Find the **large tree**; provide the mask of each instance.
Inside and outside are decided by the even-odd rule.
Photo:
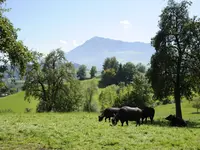
[[[57,49],[50,53],[44,58],[40,53],[34,52],[35,59],[30,65],[28,70],[26,74],[27,74],[24,87],[25,89],[25,100],[30,100],[31,97],[33,97],[38,100],[39,100],[39,104],[37,108],[38,113],[39,112],[59,111],[60,112],[77,110],[82,99],[81,91],[79,81],[74,78],[75,74],[75,70],[73,67],[73,65],[66,61],[63,50]]]
[[[28,62],[32,59],[31,54],[26,46],[24,46],[23,42],[18,40],[17,31],[19,31],[19,29],[14,28],[13,24],[10,21],[4,14],[5,11],[9,11],[9,9],[4,9],[3,6],[3,2],[5,2],[5,0],[0,0],[0,78],[2,78],[4,73],[8,70],[8,66],[11,66],[12,69],[18,69],[21,76],[22,78],[24,74],[25,74],[27,62]]]
[[[103,67],[102,76],[101,83],[103,86],[107,86],[112,84],[116,84],[117,83],[116,76],[119,66],[119,62],[117,61],[116,57],[109,57],[111,58],[107,58],[104,60]]]
[[[131,84],[129,83],[133,82],[133,77],[136,73],[136,68],[134,64],[130,62],[127,62],[127,63],[123,65],[123,70],[124,80],[125,84]]]
[[[159,26],[159,30],[156,35],[152,39],[152,44],[156,50],[151,59],[151,66],[149,69],[147,74],[152,84],[155,96],[160,99],[161,99],[170,95],[173,95],[175,99],[176,116],[182,118],[181,103],[181,98],[184,96],[189,99],[193,96],[191,92],[199,90],[200,78],[200,69],[199,65],[200,61],[200,23],[198,19],[189,17],[188,8],[192,3],[185,0],[179,3],[173,0],[169,0],[167,5],[162,11],[160,17]]]

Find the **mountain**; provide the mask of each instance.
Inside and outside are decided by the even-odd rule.
[[[84,64],[89,68],[94,65],[95,66],[99,69],[102,69],[103,61],[104,63],[105,58],[115,56],[119,62],[124,63],[128,62],[129,61],[133,62],[135,64],[140,62],[146,65],[150,62],[150,59],[155,50],[150,44],[151,43],[135,42],[128,42],[106,38],[100,37],[93,37],[81,45],[66,53],[66,56],[67,60],[78,63],[79,64]]]

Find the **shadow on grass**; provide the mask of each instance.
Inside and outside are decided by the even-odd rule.
[[[172,127],[174,126],[170,126],[170,122],[164,119],[157,119],[156,121],[155,119],[152,125],[149,120],[146,124],[145,122],[144,124],[153,126],[168,127]],[[188,127],[179,127],[182,128],[199,128],[200,130],[200,122],[196,121],[192,121],[188,120],[187,122],[186,120],[187,126]]]
[[[200,112],[193,112],[190,114],[200,114]]]

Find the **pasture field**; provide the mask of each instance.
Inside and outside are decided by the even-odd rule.
[[[153,150],[183,149],[188,150],[192,149],[195,150],[200,149],[200,114],[191,113],[196,111],[191,107],[189,103],[185,102],[185,105],[183,102],[183,115],[185,119],[190,121],[189,127],[183,128],[169,127],[167,122],[163,118],[167,116],[169,113],[173,113],[174,108],[174,104],[160,106],[156,108],[155,124],[151,125],[150,123],[136,127],[134,122],[129,122],[129,126],[121,127],[121,123],[119,123],[115,126],[110,126],[110,122],[106,121],[98,122],[98,113],[75,112],[71,113],[0,113],[0,149],[7,150],[12,150],[16,149],[25,150],[36,150],[34,149],[43,150],[47,149],[86,150],[98,150],[102,149],[109,150],[123,150],[144,149]]]
[[[174,104],[161,105],[155,108],[156,112],[155,117],[155,121],[153,125],[149,123],[135,128],[135,122],[129,122],[129,126],[124,125],[122,128],[120,122],[115,126],[110,126],[110,122],[98,122],[98,113],[73,112],[71,113],[35,113],[37,102],[33,100],[31,103],[24,101],[24,92],[20,92],[6,97],[0,98],[0,110],[11,109],[14,113],[0,113],[0,149],[5,150],[13,150],[17,149],[22,150],[43,150],[47,149],[86,150],[98,150],[102,149],[109,150],[131,150],[136,149],[138,150],[143,149],[154,150],[183,149],[188,150],[193,149],[195,150],[200,149],[200,114],[195,113],[196,109],[192,108],[190,102],[183,100],[182,106],[183,118],[189,121],[189,126],[185,128],[168,127],[168,122],[163,119],[170,114],[174,114],[175,112]],[[34,110],[30,113],[24,113],[24,108],[31,108]]]
[[[8,110],[12,110],[13,112],[22,113],[25,111],[25,108],[31,108],[33,113],[34,112],[36,111],[36,106],[38,102],[37,101],[32,99],[30,103],[26,101],[24,101],[24,91],[22,91],[5,97],[1,97],[0,100],[0,112],[6,111]]]

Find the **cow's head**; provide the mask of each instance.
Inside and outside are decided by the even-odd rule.
[[[98,116],[99,122],[103,120],[103,116]]]

